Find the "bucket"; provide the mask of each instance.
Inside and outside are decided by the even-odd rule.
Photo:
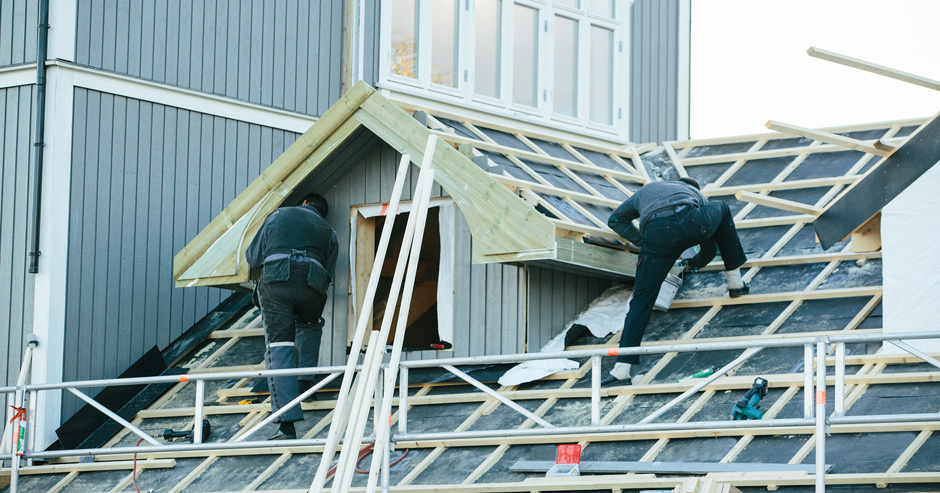
[[[662,311],[668,311],[669,308],[677,292],[682,285],[683,282],[681,277],[669,273],[662,285],[656,300],[654,307]]]

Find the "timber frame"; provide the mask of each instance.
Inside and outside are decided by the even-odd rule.
[[[339,145],[361,126],[374,133],[402,154],[408,154],[417,162],[423,159],[423,143],[432,133],[367,85],[360,82],[332,107],[273,163],[182,250],[175,256],[173,273],[177,286],[229,286],[248,281],[251,275],[243,252],[265,218],[292,194],[309,174],[317,169]],[[482,256],[543,258],[552,256],[554,249],[554,229],[548,220],[486,174],[451,146],[437,146],[432,162],[438,182],[455,201],[470,225],[476,251]]]

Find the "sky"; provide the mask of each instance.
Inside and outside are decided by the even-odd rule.
[[[697,139],[769,132],[764,125],[770,119],[804,127],[815,128],[930,116],[940,111],[940,92],[808,56],[806,50],[812,46],[940,81],[940,1],[934,0],[773,0],[692,0],[691,52],[690,137]]]

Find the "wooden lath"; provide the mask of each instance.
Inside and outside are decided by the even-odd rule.
[[[173,274],[177,286],[233,285],[249,280],[249,269],[243,252],[268,215],[272,212],[357,129],[365,127],[402,154],[410,154],[417,162],[423,158],[423,143],[433,133],[364,83],[356,85],[280,156],[175,257]],[[551,257],[554,250],[554,224],[450,146],[437,146],[433,160],[436,180],[453,199],[470,225],[475,251],[483,261],[496,261],[507,255],[519,255],[531,258]]]

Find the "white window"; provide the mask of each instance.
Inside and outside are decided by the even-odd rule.
[[[495,115],[604,138],[626,138],[627,125],[622,108],[628,104],[627,66],[629,61],[625,47],[629,24],[628,0],[389,0],[382,3],[382,53],[379,86],[407,101],[417,101],[431,108],[439,107],[449,113],[465,111]]]

